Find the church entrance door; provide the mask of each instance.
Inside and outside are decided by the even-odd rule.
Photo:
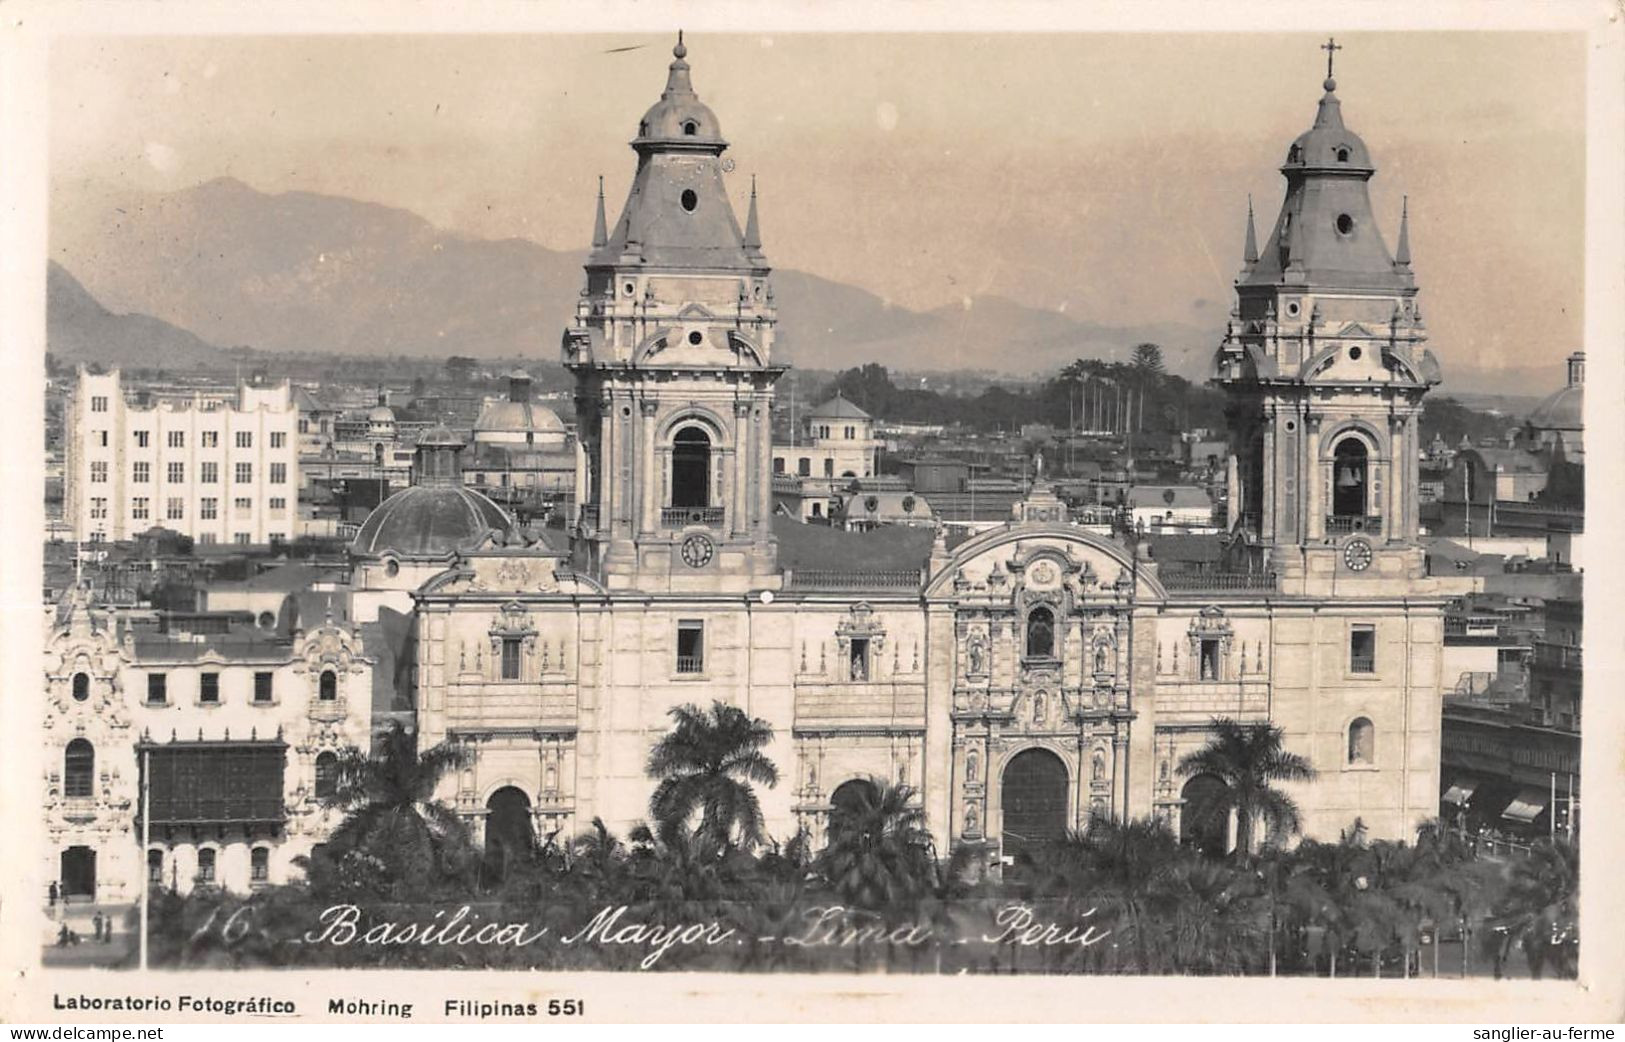
[[[523,791],[513,786],[506,786],[495,791],[488,800],[485,827],[485,852],[484,867],[487,874],[494,879],[505,878],[509,865],[530,855],[534,846],[530,801]]]
[[[1226,783],[1216,775],[1200,774],[1190,779],[1182,788],[1181,797],[1184,801],[1180,816],[1180,839],[1183,844],[1194,847],[1203,854],[1212,857],[1221,857],[1227,852],[1229,844],[1229,816],[1221,803],[1227,787]]]
[[[60,872],[63,898],[82,897],[94,900],[96,892],[96,850],[86,846],[73,846],[62,851],[60,859]]]
[[[1008,857],[1032,850],[1046,842],[1064,837],[1067,828],[1069,775],[1065,763],[1055,754],[1047,750],[1034,748],[1018,753],[1005,768],[1001,786],[1002,832],[1003,852]]]

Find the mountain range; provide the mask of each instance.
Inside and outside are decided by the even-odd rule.
[[[122,191],[87,182],[60,185],[51,197],[51,350],[61,357],[109,362],[184,365],[210,357],[211,345],[279,352],[387,356],[556,357],[556,341],[579,296],[585,251],[554,251],[527,239],[480,239],[445,230],[404,209],[310,192],[265,193],[229,177],[168,193]],[[1160,343],[1168,371],[1195,380],[1205,379],[1218,331],[1175,322],[1116,327],[998,297],[969,297],[961,305],[922,311],[893,306],[865,289],[799,271],[775,270],[781,359],[804,368],[831,370],[878,361],[896,373],[980,369],[1015,377],[1050,374],[1076,357],[1126,360],[1136,343]],[[1514,393],[1553,382],[1548,372],[1466,372],[1451,366],[1451,386]]]

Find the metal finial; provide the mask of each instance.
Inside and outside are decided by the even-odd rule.
[[[686,47],[683,41],[683,31],[679,29],[677,43],[673,50],[674,57],[680,60],[686,58]]]

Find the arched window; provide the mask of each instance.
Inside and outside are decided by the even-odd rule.
[[[688,426],[677,432],[673,440],[672,459],[672,507],[704,507],[710,504],[709,490],[711,443],[705,431],[696,426]]]
[[[269,860],[270,852],[269,848],[261,846],[253,848],[251,852],[250,879],[252,883],[268,883],[269,871]]]
[[[1368,718],[1359,717],[1350,724],[1348,734],[1347,761],[1349,765],[1369,765],[1374,763],[1374,726]]]
[[[337,690],[336,685],[337,680],[335,671],[329,669],[322,672],[319,683],[319,697],[321,701],[336,701]]]
[[[95,752],[91,743],[83,738],[76,738],[69,742],[64,753],[63,788],[64,796],[68,798],[90,798],[94,791]]]
[[[1027,617],[1026,634],[1026,656],[1031,657],[1054,658],[1055,651],[1054,614],[1049,608],[1041,606],[1032,610]]]
[[[318,754],[315,763],[315,794],[318,799],[330,798],[336,793],[337,771],[337,755],[329,751]]]
[[[1356,437],[1345,437],[1335,446],[1333,469],[1333,516],[1343,518],[1363,517],[1367,513],[1368,497],[1368,454],[1364,443]]]
[[[834,477],[834,460],[831,458],[827,458],[823,461],[824,477]]]
[[[375,444],[375,464],[383,467],[385,452],[383,444]]]
[[[90,676],[83,672],[75,673],[72,680],[72,695],[74,700],[82,702],[88,699],[90,687]]]
[[[198,849],[197,856],[196,884],[201,885],[212,885],[216,879],[216,850],[206,847]]]
[[[811,459],[803,457],[798,460],[798,475],[804,477],[811,476]]]

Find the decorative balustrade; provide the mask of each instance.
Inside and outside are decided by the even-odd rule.
[[[918,589],[924,580],[919,569],[900,570],[878,570],[796,569],[788,573],[785,585],[800,589],[853,590],[898,589]]]
[[[1274,589],[1277,585],[1275,572],[1214,572],[1173,569],[1159,572],[1159,577],[1164,587],[1171,591],[1250,591]]]
[[[1325,523],[1326,533],[1334,535],[1341,534],[1360,533],[1381,534],[1383,518],[1379,515],[1334,515],[1327,518]]]
[[[661,512],[661,524],[663,528],[673,529],[694,525],[717,526],[723,523],[725,515],[724,507],[662,507]]]

